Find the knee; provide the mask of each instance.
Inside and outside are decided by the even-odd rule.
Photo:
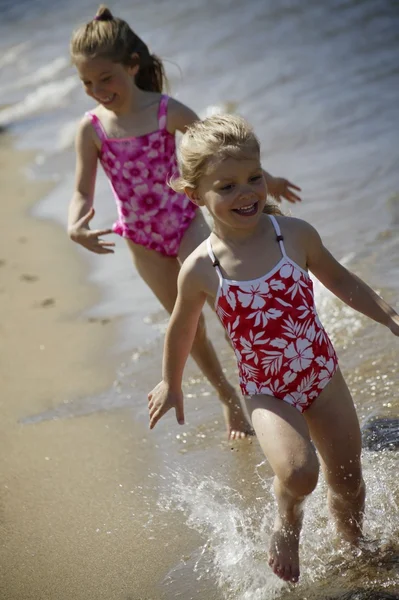
[[[305,497],[312,493],[316,487],[318,481],[319,471],[319,464],[315,454],[310,456],[307,460],[299,464],[292,464],[284,470],[284,476],[280,480],[282,484],[288,491],[292,495],[296,497]]]
[[[327,474],[327,481],[331,490],[336,494],[349,499],[364,497],[365,495],[365,484],[362,475],[361,467],[357,468],[348,469],[342,468],[336,473],[331,473]]]

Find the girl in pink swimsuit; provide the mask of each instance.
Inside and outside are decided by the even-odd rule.
[[[361,539],[365,494],[361,465],[361,434],[353,402],[339,368],[335,351],[317,315],[309,270],[332,292],[354,309],[387,326],[395,336],[399,336],[399,316],[362,281],[337,262],[323,245],[317,232],[308,223],[281,215],[276,207],[267,203],[267,187],[261,168],[259,143],[248,124],[241,117],[217,116],[193,124],[182,138],[180,176],[172,184],[175,190],[184,191],[197,206],[206,206],[212,215],[214,222],[212,234],[190,255],[180,272],[178,297],[166,335],[162,380],[149,395],[150,428],[154,427],[163,414],[173,407],[179,424],[184,424],[183,396],[181,386],[184,367],[194,338],[199,316],[205,300],[210,297],[235,350],[242,392],[259,442],[275,474],[274,487],[278,509],[269,551],[269,564],[280,579],[295,582],[299,579],[299,539],[302,520],[302,503],[317,485],[320,461],[328,486],[328,502],[340,533],[349,543],[357,544]]]
[[[126,22],[113,16],[106,7],[101,6],[93,20],[77,29],[71,40],[71,56],[88,95],[98,103],[97,107],[85,115],[79,127],[76,140],[77,160],[75,189],[69,212],[69,234],[72,240],[97,254],[112,254],[114,244],[101,239],[107,234],[116,233],[125,238],[138,271],[168,312],[173,310],[177,292],[177,279],[181,263],[209,234],[209,228],[201,212],[184,194],[172,190],[166,183],[177,169],[175,138],[176,131],[183,131],[199,117],[184,105],[162,94],[165,81],[163,66],[159,58],[151,54],[143,41],[134,33]],[[215,389],[223,405],[230,438],[243,437],[251,430],[246,420],[234,386],[228,383],[205,331],[204,322],[201,318],[191,354]],[[112,229],[92,230],[88,227],[94,215],[93,203],[97,164],[99,160],[109,180],[117,206],[118,218]],[[292,188],[298,189],[286,180],[265,173],[271,191],[277,198],[284,197],[293,203],[299,199]]]

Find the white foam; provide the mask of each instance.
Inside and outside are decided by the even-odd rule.
[[[7,125],[15,121],[19,120],[28,116],[47,109],[58,108],[66,101],[66,97],[76,88],[78,84],[77,80],[74,76],[70,76],[61,81],[49,83],[41,86],[29,94],[20,102],[7,108],[0,112],[0,125]]]
[[[63,70],[68,67],[68,60],[64,57],[58,57],[49,63],[44,65],[27,76],[15,80],[11,83],[7,85],[2,85],[2,93],[8,92],[14,90],[21,89],[27,86],[34,86],[36,87],[40,84],[52,79]]]

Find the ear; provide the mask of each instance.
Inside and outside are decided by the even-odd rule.
[[[138,74],[140,67],[140,58],[138,53],[133,53],[131,56],[131,62],[129,66],[128,67],[128,71],[130,76],[134,77]]]
[[[204,204],[203,200],[199,197],[197,189],[189,187],[184,187],[184,192],[191,201],[198,206],[204,206]]]

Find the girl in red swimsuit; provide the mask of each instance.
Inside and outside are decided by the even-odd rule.
[[[328,502],[339,531],[348,542],[356,544],[361,538],[365,495],[361,464],[361,438],[359,425],[352,398],[340,371],[335,351],[317,316],[309,270],[332,292],[354,309],[387,326],[395,336],[399,336],[399,316],[362,281],[337,262],[323,245],[317,232],[306,222],[281,215],[275,206],[267,204],[267,185],[261,169],[259,143],[247,123],[236,116],[215,116],[191,126],[182,139],[180,177],[172,183],[175,191],[184,191],[196,205],[207,207],[214,219],[213,233],[186,260],[179,275],[177,300],[166,336],[162,382],[149,394],[150,428],[154,427],[158,420],[173,406],[179,424],[184,424],[183,398],[181,387],[183,372],[204,302],[209,297],[214,300],[217,314],[229,337],[236,354],[241,387],[258,440],[275,474],[274,485],[278,509],[269,552],[269,564],[280,579],[295,582],[299,579],[299,538],[302,520],[302,503],[317,485],[320,461],[328,486]]]

